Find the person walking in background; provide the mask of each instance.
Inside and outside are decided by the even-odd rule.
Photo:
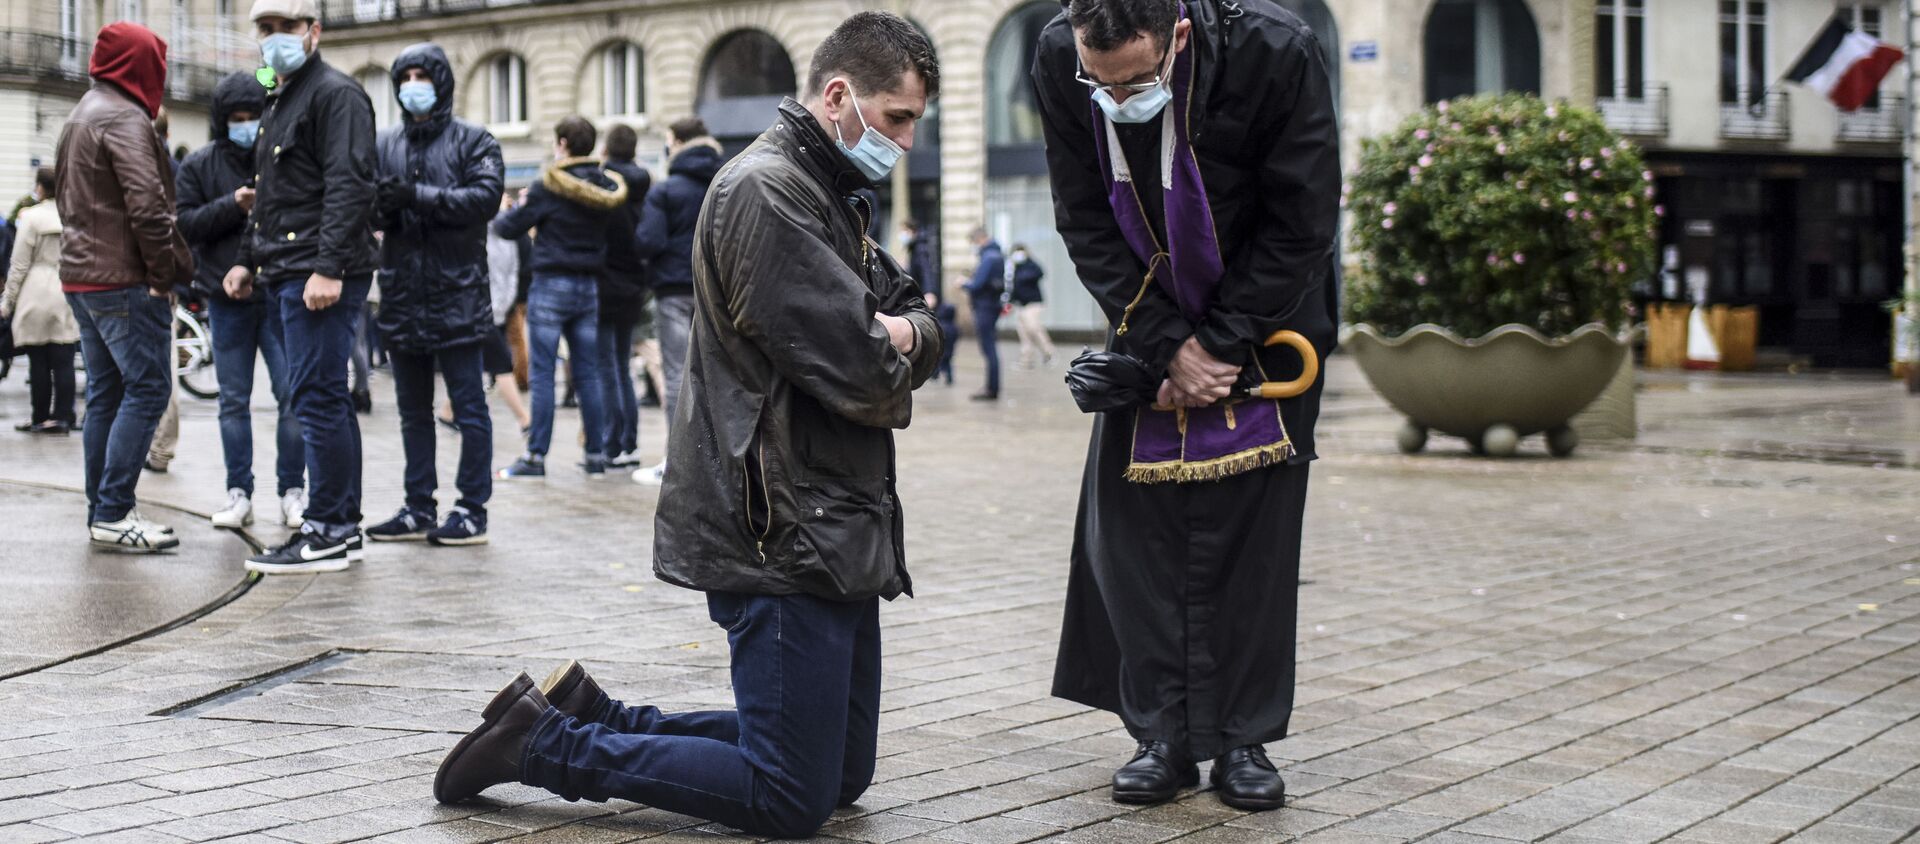
[[[257,362],[264,359],[277,408],[275,465],[280,522],[289,527],[298,527],[305,511],[305,453],[298,419],[290,399],[287,353],[279,306],[256,288],[246,299],[230,299],[221,283],[227,269],[233,265],[257,196],[252,181],[259,121],[265,110],[265,89],[252,72],[237,72],[220,80],[213,95],[210,124],[213,141],[187,157],[178,172],[179,226],[196,256],[194,287],[207,304],[219,398],[219,425],[226,471],[227,506],[211,515],[214,526],[237,528],[253,524],[254,456],[251,411]]]
[[[167,152],[151,121],[160,107],[166,80],[166,44],[152,32],[136,23],[118,22],[101,29],[90,57],[89,74],[96,82],[70,114],[58,140],[55,188],[62,224],[59,278],[76,321],[87,372],[87,411],[83,439],[90,542],[97,548],[150,553],[179,545],[172,529],[141,517],[134,509],[140,470],[168,396],[171,373],[171,293],[176,285],[190,282],[194,261],[175,224],[175,189]]]
[[[1004,306],[1005,265],[1003,252],[999,244],[991,239],[984,228],[977,228],[972,232],[971,239],[979,259],[973,275],[964,288],[969,297],[975,330],[987,370],[987,380],[983,390],[970,396],[973,400],[992,401],[999,398],[1001,373],[997,344],[997,325]]]
[[[554,160],[525,194],[524,201],[496,220],[491,227],[504,238],[515,239],[537,228],[532,250],[533,279],[527,305],[528,344],[531,363],[532,421],[525,455],[499,474],[504,478],[545,476],[545,459],[551,442],[555,407],[555,379],[560,341],[564,335],[570,352],[569,364],[575,377],[586,445],[582,468],[589,480],[604,477],[607,461],[604,449],[606,373],[599,363],[599,310],[598,279],[606,270],[608,245],[618,237],[632,237],[619,213],[628,196],[624,178],[587,156],[594,149],[597,132],[591,122],[577,115],[564,118],[555,128]]]
[[[43,202],[23,211],[17,219],[4,290],[0,298],[0,320],[11,320],[13,345],[28,358],[31,401],[30,421],[16,425],[16,430],[33,433],[67,435],[75,422],[75,382],[74,359],[80,334],[72,309],[62,293],[60,279],[62,222],[56,202]],[[35,174],[35,191],[48,198],[58,195],[54,168],[42,167]]]
[[[488,503],[492,490],[492,425],[484,388],[483,348],[494,332],[486,234],[503,190],[504,165],[498,141],[485,129],[454,117],[455,74],[439,45],[424,43],[406,47],[392,62],[390,76],[406,119],[378,136],[376,224],[382,232],[379,284],[383,296],[376,327],[388,352],[405,458],[405,503],[391,519],[366,529],[368,539],[378,541],[423,540],[446,547],[487,543]],[[460,496],[441,522],[438,517],[434,397],[435,369],[440,373],[461,439],[456,481]]]
[[[156,428],[143,466],[147,471],[163,474],[168,472],[175,455],[179,437],[178,394],[176,379],[170,375],[168,382],[169,393],[165,409]],[[163,152],[168,146],[170,118],[167,109],[162,105],[155,116],[154,129],[161,139]],[[169,156],[165,159],[169,167],[168,178],[176,183],[180,164],[178,159]],[[169,337],[179,336],[179,324],[170,307],[169,314]],[[191,287],[176,292],[192,296]]]
[[[1021,348],[1019,366],[1023,369],[1033,369],[1037,355],[1041,365],[1050,365],[1056,352],[1044,322],[1044,300],[1041,285],[1045,270],[1033,259],[1025,244],[1016,244],[1011,252],[1009,272],[1012,278],[1012,284],[1008,296],[1014,315]]]
[[[945,385],[951,387],[954,383],[954,357],[959,338],[959,332],[957,308],[952,303],[945,301],[937,291],[926,291],[923,295],[934,314],[943,340],[942,353],[939,364],[935,372],[935,377],[943,379]]]
[[[924,293],[942,294],[935,243],[931,228],[917,220],[908,219],[903,226],[903,247],[906,255],[908,272],[916,281]]]
[[[678,400],[684,375],[695,304],[693,293],[693,247],[696,223],[709,186],[722,163],[721,148],[698,117],[688,117],[675,121],[669,128],[668,178],[648,195],[636,232],[637,254],[648,263],[650,281],[655,298],[655,333],[659,341],[662,358],[668,445],[678,420]],[[658,465],[638,469],[631,475],[635,482],[647,485],[662,484],[667,464],[664,458]]]
[[[250,236],[242,238],[235,261],[222,283],[230,297],[249,299],[256,283],[279,305],[286,343],[292,401],[300,421],[310,479],[302,528],[281,544],[247,560],[247,569],[270,574],[339,571],[363,555],[361,532],[361,434],[348,387],[347,363],[354,340],[354,325],[370,290],[375,262],[373,236],[375,145],[372,105],[362,86],[324,61],[318,49],[322,32],[315,0],[256,0],[251,12],[265,63],[276,76],[255,145],[265,153],[256,158],[257,185]]]
[[[503,238],[489,224],[486,243],[491,309],[494,329],[490,338],[482,344],[483,369],[491,377],[494,389],[513,415],[523,440],[530,426],[531,418],[515,376],[515,358],[508,332],[520,288],[522,252],[521,243]],[[512,207],[510,195],[502,193],[498,214],[503,214]],[[447,407],[443,418],[451,422],[451,409]]]
[[[644,319],[649,289],[645,262],[637,252],[633,234],[650,187],[651,176],[635,163],[638,135],[631,127],[617,124],[608,131],[604,149],[607,169],[621,174],[628,191],[625,204],[614,212],[620,232],[609,238],[605,273],[601,276],[598,355],[608,388],[605,401],[606,415],[602,449],[610,467],[630,468],[639,465],[639,407],[631,370],[635,333],[638,324]]]

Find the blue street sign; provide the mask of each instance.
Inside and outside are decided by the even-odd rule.
[[[1379,49],[1377,41],[1368,40],[1355,42],[1350,46],[1349,57],[1351,62],[1358,63],[1365,63],[1377,61]]]

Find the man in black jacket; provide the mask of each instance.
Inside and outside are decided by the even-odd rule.
[[[651,176],[634,161],[639,137],[631,127],[617,124],[608,131],[605,147],[606,169],[618,173],[628,186],[626,203],[614,212],[618,231],[610,232],[606,264],[600,287],[599,356],[609,389],[605,398],[606,422],[602,451],[608,456],[609,467],[631,467],[637,465],[639,406],[630,370],[634,333],[644,314],[648,291],[645,260],[636,252],[634,230],[650,188]]]
[[[589,480],[603,478],[608,461],[604,450],[606,376],[599,354],[599,279],[606,271],[608,243],[631,234],[619,212],[625,205],[628,190],[623,178],[587,155],[593,150],[597,131],[584,117],[570,116],[556,125],[555,161],[546,168],[520,204],[494,221],[494,232],[511,240],[537,229],[531,256],[533,275],[526,311],[533,416],[525,455],[500,473],[502,478],[542,477],[553,430],[555,373],[560,339],[565,336],[571,356],[569,361],[581,412],[586,451],[582,467]]]
[[[213,525],[237,529],[253,523],[253,432],[250,411],[257,360],[264,360],[278,409],[276,427],[276,471],[280,518],[288,528],[300,525],[305,508],[304,453],[301,429],[289,395],[287,357],[279,305],[257,289],[246,299],[229,298],[221,282],[234,263],[257,195],[252,183],[255,145],[267,92],[252,72],[236,72],[220,80],[213,95],[210,118],[212,142],[193,153],[182,163],[177,174],[178,226],[194,253],[197,266],[193,286],[208,304],[219,399],[219,422],[227,475],[227,507],[211,515]]]
[[[377,224],[382,233],[381,305],[376,326],[388,349],[405,456],[406,502],[392,518],[367,530],[367,538],[378,541],[426,540],[435,545],[473,545],[487,542],[487,504],[492,490],[492,429],[483,381],[482,344],[494,332],[486,248],[487,225],[499,207],[504,171],[500,146],[488,131],[452,116],[455,88],[453,71],[439,46],[426,42],[405,48],[390,65],[393,88],[407,119],[378,137]],[[437,527],[433,372],[439,369],[462,441],[455,483],[461,496]]]
[[[468,799],[492,784],[517,780],[575,799],[628,799],[771,836],[804,837],[863,794],[874,772],[881,675],[878,602],[908,592],[890,431],[911,421],[912,390],[929,376],[941,350],[938,331],[912,280],[865,236],[872,208],[852,201],[856,191],[882,179],[914,139],[914,127],[939,83],[931,46],[912,23],[891,14],[865,11],[846,20],[814,52],[806,104],[786,100],[775,125],[717,176],[693,252],[698,308],[680,421],[656,520],[655,573],[669,582],[707,592],[710,617],[728,630],[737,710],[670,714],[611,701],[577,663],[568,663],[538,686],[523,673],[487,707],[485,724],[454,748],[436,776],[435,796],[446,802]]]
[[[648,262],[649,276],[655,303],[655,330],[660,342],[669,440],[677,417],[678,399],[685,369],[694,309],[692,255],[696,222],[710,184],[722,163],[722,149],[698,117],[686,117],[671,123],[667,179],[648,195],[635,233],[639,257]],[[648,485],[660,485],[667,467],[664,458],[659,464],[634,470],[633,481]]]
[[[1297,379],[1304,364],[1294,352],[1262,348],[1282,328],[1299,332],[1324,356],[1334,345],[1333,245],[1340,183],[1337,133],[1328,76],[1319,43],[1297,17],[1268,0],[1073,0],[1041,34],[1033,71],[1060,231],[1079,277],[1115,326],[1111,347],[1165,373],[1156,405],[1097,415],[1082,492],[1054,695],[1117,713],[1139,745],[1136,756],[1113,777],[1113,797],[1125,803],[1156,803],[1197,782],[1197,760],[1212,759],[1211,778],[1223,803],[1251,811],[1281,806],[1285,786],[1261,745],[1285,737],[1292,708],[1300,530],[1320,385],[1293,399],[1227,399],[1245,381]]]
[[[353,340],[355,316],[364,305],[375,263],[373,229],[375,139],[371,101],[358,83],[323,61],[317,48],[321,32],[315,0],[256,0],[251,14],[266,65],[276,74],[256,144],[256,197],[248,237],[243,237],[223,284],[230,297],[248,299],[257,284],[279,305],[285,333],[292,401],[301,423],[311,481],[303,526],[284,543],[247,561],[248,570],[270,573],[341,571],[361,555],[361,439],[348,388],[347,362]]]

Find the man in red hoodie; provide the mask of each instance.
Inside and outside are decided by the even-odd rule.
[[[100,30],[88,69],[96,84],[73,109],[57,147],[56,192],[64,225],[60,277],[81,332],[81,349],[88,373],[84,446],[90,540],[96,548],[150,554],[179,544],[171,529],[147,520],[134,511],[135,489],[144,459],[169,396],[171,289],[192,279],[192,257],[175,224],[175,190],[166,149],[152,122],[161,107],[166,68],[166,44],[149,29],[122,21]]]

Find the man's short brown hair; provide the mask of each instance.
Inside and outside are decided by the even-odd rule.
[[[923,80],[928,99],[936,98],[940,85],[940,72],[932,45],[921,31],[910,21],[889,12],[868,11],[855,14],[840,24],[814,52],[807,81],[808,95],[817,97],[832,78],[844,76],[850,80],[857,94],[889,93],[898,89],[900,77],[909,70],[917,72]]]
[[[584,117],[577,115],[571,115],[560,121],[555,128],[556,139],[566,142],[569,155],[576,156],[590,155],[595,147],[598,133],[593,124]]]

